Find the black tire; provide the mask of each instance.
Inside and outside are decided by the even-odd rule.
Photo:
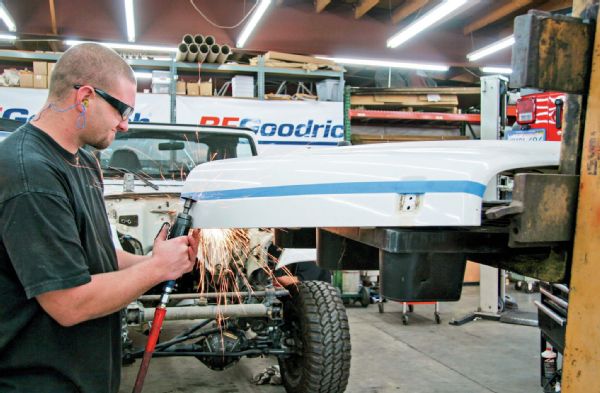
[[[282,380],[287,393],[343,393],[347,385],[350,371],[351,349],[348,319],[339,292],[334,287],[327,283],[319,281],[305,281],[290,290],[291,297],[284,305],[284,316],[286,324],[286,328],[293,338],[300,354],[279,358]]]
[[[526,282],[524,286],[523,291],[528,294],[534,293],[536,290],[536,288],[534,282]]]
[[[363,286],[359,291],[360,299],[360,303],[362,307],[368,307],[370,303],[370,293],[369,289]]]
[[[519,281],[521,280],[514,282],[514,286],[515,290],[521,290],[523,286],[523,281]]]

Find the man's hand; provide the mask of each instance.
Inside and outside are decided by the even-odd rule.
[[[174,280],[193,269],[195,262],[196,256],[191,256],[194,249],[197,254],[198,244],[197,238],[194,242],[190,236],[182,236],[171,239],[167,239],[168,231],[168,226],[164,225],[154,241],[153,252],[151,261],[155,263],[157,269],[164,274],[164,281],[170,280]]]

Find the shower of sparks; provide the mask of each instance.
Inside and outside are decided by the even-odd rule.
[[[225,306],[231,303],[243,304],[244,300],[240,293],[246,291],[253,292],[248,276],[248,261],[252,260],[267,276],[271,281],[276,281],[273,270],[269,265],[268,260],[277,263],[277,259],[268,253],[262,243],[254,244],[258,238],[257,234],[271,235],[263,231],[240,229],[202,229],[200,233],[198,259],[199,284],[198,291],[203,294],[213,290],[222,295],[217,297],[216,304]],[[285,266],[282,271],[287,275],[292,276],[292,274]],[[226,297],[227,292],[237,293],[232,297]],[[222,321],[223,316],[218,316],[217,321]]]

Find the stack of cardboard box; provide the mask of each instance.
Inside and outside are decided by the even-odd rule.
[[[186,85],[187,95],[192,96],[213,96],[212,89],[212,78],[207,81],[203,82],[202,81],[196,82],[188,82]]]
[[[37,88],[44,89],[48,88],[49,84],[50,76],[54,67],[55,63],[51,63],[39,61],[33,61],[33,72],[27,70],[23,70],[19,71],[19,86],[25,88]]]

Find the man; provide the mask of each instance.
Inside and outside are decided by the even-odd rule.
[[[81,147],[87,144],[102,149],[110,145],[117,132],[125,132],[135,103],[136,83],[131,67],[112,50],[96,44],[81,44],[66,51],[53,69],[47,101],[34,120],[18,129],[0,144],[0,349],[0,392],[50,393],[77,392],[117,392],[119,388],[121,347],[119,310],[148,290],[161,282],[177,278],[192,269],[199,244],[194,236],[166,240],[167,228],[163,228],[155,242],[152,256],[139,256],[115,251],[104,206],[101,173],[97,161]]]

